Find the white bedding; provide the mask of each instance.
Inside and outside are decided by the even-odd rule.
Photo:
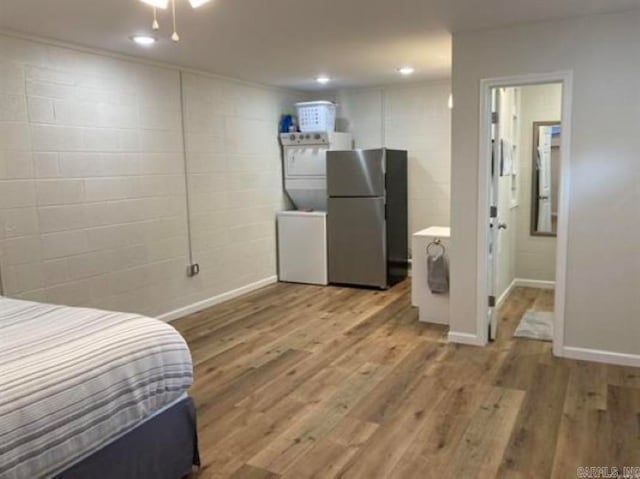
[[[85,308],[74,308],[16,300],[0,297],[0,479],[51,477],[135,427],[154,413],[181,396],[192,383],[193,375],[191,357],[185,341],[171,326],[154,319],[132,314],[109,312]]]

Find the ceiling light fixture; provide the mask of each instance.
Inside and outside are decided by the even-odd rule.
[[[166,9],[168,5],[169,0],[140,0],[144,3],[157,8]]]
[[[415,69],[413,67],[409,66],[404,66],[397,69],[397,70],[400,74],[405,76],[410,75],[413,73],[414,73]]]
[[[156,38],[148,35],[134,35],[129,38],[134,42],[139,45],[145,46],[149,46],[153,44],[157,41]]]
[[[326,84],[330,82],[331,80],[328,76],[324,75],[323,75],[316,77],[316,81],[321,84]]]
[[[173,29],[171,37],[172,41],[177,42],[180,40],[176,27],[176,0],[139,0],[142,2],[153,7],[153,16],[152,29],[155,31],[159,30],[160,26],[157,17],[157,8],[165,10],[169,6],[169,2],[171,2],[172,23]],[[189,0],[191,7],[195,9],[211,1],[212,0]]]

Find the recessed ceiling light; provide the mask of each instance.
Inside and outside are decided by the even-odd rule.
[[[169,0],[140,0],[144,3],[160,9],[167,9],[169,2]],[[209,2],[211,0],[188,0],[192,8],[197,8],[204,4]]]
[[[193,8],[197,8],[209,2],[211,0],[189,0],[192,7]]]
[[[415,70],[413,67],[409,66],[404,66],[397,69],[397,71],[401,74],[406,76],[407,75],[411,75]]]
[[[170,0],[141,0],[142,2],[157,8],[166,9],[168,5],[169,1]]]
[[[129,38],[134,42],[139,45],[145,46],[149,46],[153,44],[157,41],[155,37],[147,35],[134,35]]]
[[[331,80],[328,76],[324,75],[323,75],[316,77],[316,81],[321,84],[326,84],[330,82]]]

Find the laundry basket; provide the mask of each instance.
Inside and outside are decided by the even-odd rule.
[[[301,132],[335,131],[336,113],[336,105],[329,101],[314,101],[312,102],[306,102],[296,103],[299,127]]]

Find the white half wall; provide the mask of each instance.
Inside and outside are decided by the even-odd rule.
[[[617,14],[602,15],[491,30],[453,34],[453,92],[454,98],[452,152],[452,247],[451,331],[477,335],[476,310],[477,247],[478,225],[481,219],[477,218],[480,79],[569,70],[573,71],[573,128],[571,142],[567,277],[564,346],[634,355],[640,354],[640,248],[640,171],[638,126],[640,122],[640,34],[640,10]]]
[[[283,204],[280,154],[278,144],[278,123],[281,112],[291,112],[300,94],[201,74],[185,74],[187,168],[191,207],[194,259],[202,267],[199,277],[187,278],[188,251],[185,176],[180,106],[179,72],[176,68],[6,36],[0,36],[0,267],[5,295],[49,302],[129,311],[158,316],[265,281],[275,276],[275,213]]]

